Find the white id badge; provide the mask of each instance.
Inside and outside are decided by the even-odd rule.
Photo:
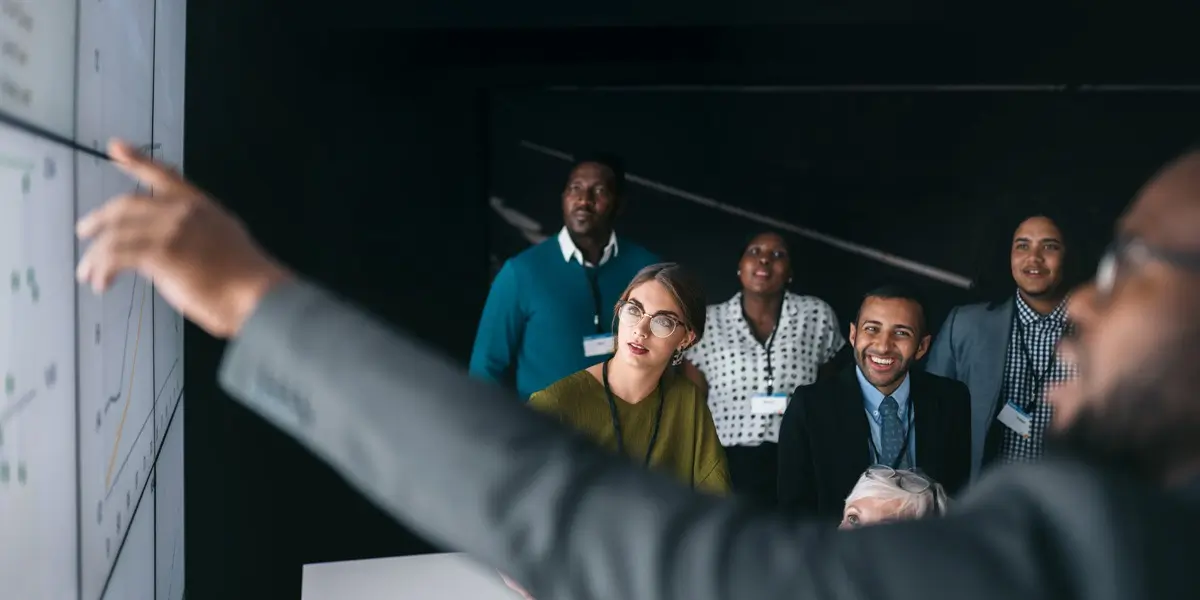
[[[997,418],[1000,422],[1011,429],[1018,434],[1026,438],[1030,437],[1031,431],[1031,417],[1023,410],[1011,402],[1007,402]]]
[[[782,393],[775,393],[773,394],[758,394],[751,397],[751,406],[752,414],[757,415],[783,415],[788,405],[789,398],[788,394]]]
[[[615,337],[611,334],[598,334],[583,337],[583,346],[585,357],[590,357],[601,356],[613,353],[615,350]]]

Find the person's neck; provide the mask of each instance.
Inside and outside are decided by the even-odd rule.
[[[1045,315],[1054,311],[1062,301],[1064,297],[1061,293],[1056,292],[1047,294],[1040,296],[1032,296],[1021,290],[1017,290],[1023,301],[1038,314]]]
[[[613,394],[629,404],[637,404],[649,396],[659,384],[663,374],[664,369],[645,369],[633,367],[619,360],[609,360],[608,373],[608,385]]]
[[[770,294],[768,295],[743,292],[742,299],[742,305],[746,317],[750,322],[752,328],[757,337],[765,339],[775,327],[784,297],[783,293]]]
[[[896,392],[906,379],[908,374],[906,371],[902,376],[890,384],[883,387],[871,385],[886,397],[891,395]]]
[[[612,234],[612,230],[608,230],[601,233],[596,233],[595,235],[585,236],[570,234],[572,241],[579,250],[585,261],[593,265],[598,265],[603,256],[604,249],[607,246]]]
[[[742,305],[747,317],[757,322],[774,320],[779,313],[784,297],[784,293],[764,294],[759,294],[747,292],[743,292],[742,299]]]

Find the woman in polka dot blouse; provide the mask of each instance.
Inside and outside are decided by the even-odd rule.
[[[707,332],[698,344],[687,351],[683,371],[707,392],[707,401],[725,452],[735,493],[772,505],[776,502],[776,450],[779,428],[790,392],[798,386],[814,382],[822,365],[828,363],[845,344],[835,313],[829,305],[819,298],[788,293],[785,288],[792,278],[789,248],[783,237],[775,233],[763,233],[753,238],[743,252],[737,272],[743,289],[726,302],[707,307]]]

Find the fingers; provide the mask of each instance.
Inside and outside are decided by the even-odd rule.
[[[109,155],[117,166],[126,173],[148,186],[155,188],[165,188],[186,183],[174,170],[141,153],[125,142],[120,140],[111,140],[108,146]]]
[[[77,233],[80,238],[94,240],[77,266],[76,277],[79,282],[90,285],[97,293],[106,289],[116,275],[127,269],[137,269],[139,263],[164,228],[154,216],[162,212],[163,206],[147,196],[125,195],[116,198],[81,219],[77,225]]]
[[[113,199],[81,218],[76,225],[76,233],[80,238],[87,239],[94,237],[105,229],[118,226],[124,223],[136,221],[148,218],[152,215],[156,207],[152,198],[148,196],[133,194],[124,194]]]
[[[91,286],[94,292],[99,293],[107,289],[115,277],[124,271],[138,269],[153,247],[154,239],[145,233],[146,228],[125,228],[105,231],[86,251],[77,268],[76,277],[79,282]]]

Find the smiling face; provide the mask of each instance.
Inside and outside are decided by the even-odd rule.
[[[897,389],[913,363],[923,357],[928,349],[930,336],[924,332],[921,306],[914,301],[906,298],[888,298],[869,296],[863,300],[857,321],[850,326],[849,339],[855,350],[856,361],[867,380],[884,394],[889,394]]]
[[[764,233],[755,237],[745,249],[739,263],[739,277],[744,293],[763,295],[772,295],[781,293],[791,277],[791,258],[787,244],[779,235],[772,233]]]
[[[1018,287],[1026,296],[1036,299],[1053,296],[1060,292],[1060,287],[1063,277],[1063,261],[1065,249],[1060,229],[1051,219],[1041,216],[1035,216],[1023,221],[1014,233],[1010,253],[1010,265],[1012,276]]]
[[[674,295],[670,290],[657,280],[651,279],[640,284],[631,289],[625,304],[619,309],[616,343],[616,358],[631,366],[651,370],[663,370],[671,360],[677,350],[685,349],[694,341],[695,335],[684,323],[683,311]]]

